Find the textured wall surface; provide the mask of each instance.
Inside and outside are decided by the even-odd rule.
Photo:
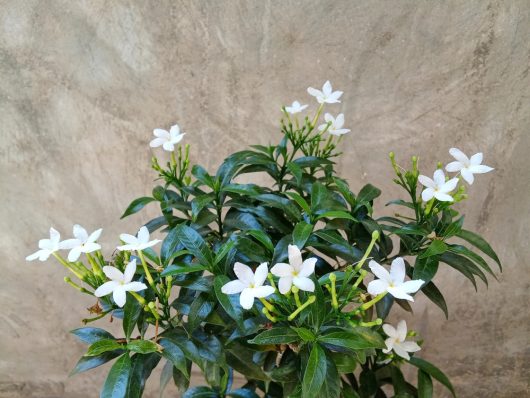
[[[63,268],[58,264],[23,261],[52,225],[68,236],[74,222],[92,229],[103,227],[102,242],[110,254],[120,232],[132,232],[156,210],[120,221],[119,216],[132,198],[149,194],[155,175],[149,166],[152,154],[148,146],[153,127],[168,127],[176,121],[187,131],[186,141],[192,144],[192,158],[213,170],[230,152],[244,148],[246,144],[275,142],[278,138],[279,107],[296,99],[315,105],[304,90],[330,79],[336,88],[345,91],[342,104],[328,108],[333,112],[343,111],[352,133],[343,140],[344,155],[338,167],[356,190],[369,181],[385,190],[375,209],[385,213],[384,203],[401,192],[392,184],[387,152],[394,149],[401,161],[413,154],[421,155],[422,172],[432,173],[437,161],[449,161],[448,148],[455,145],[469,152],[484,151],[486,163],[497,171],[480,177],[469,190],[470,200],[459,207],[467,214],[466,225],[492,241],[505,265],[505,272],[477,293],[460,275],[443,267],[436,279],[449,304],[449,322],[437,308],[420,297],[414,305],[416,318],[408,320],[427,340],[421,355],[445,369],[462,397],[530,397],[530,274],[529,269],[530,195],[530,3],[526,1],[185,1],[72,1],[2,0],[0,4],[0,249],[2,254],[0,288],[0,397],[96,397],[107,368],[72,377],[66,377],[85,347],[67,333],[79,324],[94,299],[80,295],[62,282]],[[158,381],[155,376],[148,387],[148,397],[157,397]]]

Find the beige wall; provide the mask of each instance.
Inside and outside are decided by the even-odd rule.
[[[505,272],[477,293],[460,275],[443,267],[436,279],[449,302],[450,318],[447,322],[440,311],[421,297],[414,305],[416,316],[410,324],[421,332],[426,341],[422,355],[448,372],[462,397],[521,397],[530,394],[529,227],[530,168],[527,155],[530,148],[530,3],[526,1],[202,1],[68,1],[0,0],[0,250],[2,254],[0,288],[0,397],[96,397],[107,368],[70,378],[66,377],[85,347],[67,333],[77,326],[94,300],[78,294],[62,282],[63,270],[58,264],[23,261],[52,225],[68,236],[74,222],[91,228],[104,227],[102,242],[110,253],[120,232],[132,232],[149,216],[145,214],[120,221],[119,216],[131,199],[150,193],[155,175],[149,168],[151,130],[178,122],[188,133],[185,140],[192,144],[192,158],[213,170],[225,156],[250,144],[274,142],[278,139],[279,106],[296,99],[313,103],[304,90],[330,79],[336,88],[345,91],[342,104],[331,109],[344,111],[351,134],[343,140],[344,155],[338,168],[356,189],[370,181],[386,191],[377,203],[379,212],[398,192],[391,182],[391,171],[385,155],[393,149],[401,160],[418,153],[425,173],[432,172],[436,161],[449,161],[448,148],[455,145],[467,151],[484,151],[486,163],[497,170],[479,178],[469,191],[470,200],[459,207],[467,214],[466,225],[492,241],[505,265]],[[158,396],[156,377],[148,388],[150,397]]]

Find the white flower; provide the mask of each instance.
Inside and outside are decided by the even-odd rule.
[[[96,243],[97,240],[101,234],[102,229],[98,229],[88,236],[87,230],[82,227],[76,223],[73,228],[73,234],[75,238],[77,245],[70,250],[68,257],[68,261],[73,262],[77,261],[81,254],[82,253],[90,253],[95,251],[101,249],[100,245]]]
[[[119,307],[123,307],[126,301],[126,292],[129,291],[137,292],[146,289],[147,287],[144,283],[138,282],[132,282],[132,280],[136,271],[136,259],[134,259],[127,264],[124,274],[118,269],[112,266],[104,266],[103,271],[107,277],[111,280],[98,287],[94,293],[95,297],[101,297],[113,293],[113,298],[115,302]]]
[[[41,261],[46,261],[52,253],[62,249],[70,249],[77,244],[77,239],[70,239],[60,242],[60,233],[56,230],[54,228],[50,228],[50,239],[43,239],[39,240],[38,246],[40,250],[26,257],[26,261],[32,261],[38,258]]]
[[[261,263],[253,274],[251,268],[244,264],[237,262],[234,265],[234,271],[238,279],[229,282],[223,286],[221,290],[225,294],[236,294],[240,293],[240,304],[245,309],[250,309],[253,305],[255,298],[264,298],[274,293],[275,289],[271,286],[263,286],[268,274],[268,270],[267,263]]]
[[[280,293],[285,294],[289,292],[293,284],[301,290],[306,291],[313,292],[315,288],[314,282],[309,277],[314,271],[317,260],[316,258],[310,258],[303,261],[300,249],[295,245],[289,245],[288,250],[289,264],[285,263],[279,263],[273,266],[271,270],[272,274],[279,277],[279,289]]]
[[[285,109],[288,113],[293,114],[295,114],[301,112],[309,106],[307,105],[301,105],[298,101],[294,101],[291,106],[285,107]]]
[[[153,133],[156,138],[150,142],[150,146],[154,148],[157,147],[162,146],[164,150],[168,151],[170,152],[174,150],[174,145],[180,142],[184,138],[185,133],[180,133],[180,127],[176,124],[171,127],[169,132],[163,129],[154,129]]]
[[[369,262],[369,266],[373,274],[378,278],[369,283],[367,289],[371,295],[378,295],[386,291],[396,298],[401,299],[405,299],[410,301],[414,301],[413,297],[408,294],[410,293],[414,293],[418,291],[425,281],[421,280],[413,280],[404,282],[405,276],[405,264],[403,258],[399,257],[392,261],[390,273],[383,267],[376,262],[372,260]]]
[[[482,165],[483,155],[482,153],[477,153],[469,158],[460,150],[456,148],[450,148],[449,153],[457,160],[450,163],[445,167],[448,172],[460,172],[464,180],[471,185],[474,181],[474,174],[479,174],[486,173],[493,170],[493,168],[485,165]]]
[[[446,182],[444,172],[438,168],[434,173],[433,180],[423,175],[419,175],[418,180],[425,188],[422,193],[422,199],[426,202],[432,199],[433,197],[440,201],[453,202],[453,197],[448,193],[455,189],[458,183],[458,178],[452,178]]]
[[[338,136],[348,133],[351,129],[343,129],[344,121],[344,114],[339,114],[335,119],[331,114],[327,113],[324,116],[326,123],[319,126],[319,130],[322,131],[327,128],[327,124],[331,122],[331,124],[327,130],[330,134]]]
[[[322,104],[323,103],[340,103],[339,99],[343,93],[342,91],[337,91],[333,92],[332,87],[329,81],[326,81],[323,86],[321,91],[311,87],[310,86],[307,90],[310,95],[316,97],[317,101]]]
[[[120,237],[121,240],[127,244],[117,247],[117,249],[121,251],[128,250],[134,250],[139,251],[153,246],[162,241],[158,239],[156,239],[149,241],[150,235],[147,227],[143,226],[138,232],[137,237],[127,234],[121,234]]]
[[[405,320],[400,320],[397,326],[397,329],[392,326],[388,324],[383,324],[383,331],[390,337],[384,341],[387,348],[383,350],[384,353],[388,353],[393,350],[397,355],[407,360],[410,360],[409,352],[416,352],[421,349],[417,343],[413,341],[405,341],[407,334],[407,328]]]

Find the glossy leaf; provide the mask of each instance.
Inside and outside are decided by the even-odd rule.
[[[317,344],[313,344],[305,370],[302,382],[302,394],[304,398],[308,398],[317,397],[326,377],[326,373],[327,367],[325,351]]]
[[[128,350],[141,354],[145,354],[152,353],[158,351],[159,346],[154,342],[149,340],[133,340],[128,343],[126,347]]]
[[[127,398],[127,388],[129,379],[131,372],[131,360],[128,353],[126,353],[117,360],[112,367],[109,372],[100,394],[100,398]]]
[[[445,374],[431,363],[423,359],[416,357],[411,357],[408,363],[410,363],[425,372],[445,386],[452,394],[455,398],[456,396],[453,386]]]
[[[98,341],[103,340],[111,340],[115,339],[114,336],[105,330],[99,328],[91,327],[84,327],[82,328],[75,329],[69,332],[74,335],[81,341],[85,343],[92,344]]]
[[[132,201],[127,208],[123,214],[120,218],[122,219],[130,215],[138,212],[149,203],[150,203],[156,200],[155,199],[151,197],[141,197]]]
[[[107,339],[97,341],[90,345],[87,351],[86,356],[96,356],[101,354],[105,352],[112,351],[125,348],[124,346],[115,340]]]
[[[456,236],[457,236],[467,241],[476,247],[494,260],[498,265],[500,270],[502,271],[501,263],[497,255],[487,241],[478,235],[470,231],[462,229]]]
[[[418,398],[432,398],[433,396],[433,385],[432,380],[429,374],[420,369],[418,369]]]
[[[297,246],[297,247],[301,249],[303,248],[313,229],[313,225],[307,223],[302,221],[295,225],[292,236],[293,236],[293,244]]]
[[[336,332],[327,333],[318,337],[318,342],[352,350],[357,350],[371,348],[382,348],[387,347],[379,334],[371,329],[367,328],[358,327],[350,331]]]
[[[265,331],[259,334],[248,342],[254,344],[266,345],[273,344],[287,344],[295,342],[300,340],[298,333],[294,330],[288,327],[277,327]]]

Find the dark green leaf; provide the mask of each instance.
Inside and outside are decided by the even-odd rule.
[[[311,211],[309,205],[305,199],[297,193],[295,192],[286,192],[286,196],[287,195],[293,199],[302,209],[306,214],[310,215]]]
[[[216,392],[208,387],[202,386],[198,386],[200,387],[194,387],[187,390],[182,396],[182,398],[218,398],[219,396]]]
[[[465,247],[460,245],[449,245],[449,251],[454,253],[463,255],[474,261],[486,271],[496,278],[496,277],[492,270],[485,260],[481,256],[477,254]]]
[[[188,326],[190,330],[195,330],[203,321],[210,313],[213,309],[213,303],[207,300],[208,296],[204,293],[198,295],[191,305],[190,310],[188,316]]]
[[[194,229],[183,224],[180,224],[174,228],[175,233],[176,237],[194,256],[198,258],[202,265],[214,265],[214,256],[210,248],[206,243],[202,237]]]
[[[164,269],[160,276],[166,277],[171,275],[184,274],[203,271],[207,269],[204,265],[198,264],[173,264]]]
[[[501,263],[497,255],[490,245],[480,236],[470,231],[462,229],[456,236],[457,236],[467,241],[479,249],[487,255],[497,262],[500,270],[502,271]]]
[[[267,330],[259,334],[248,342],[252,344],[266,345],[273,344],[287,344],[295,342],[300,340],[298,333],[294,330],[288,327],[275,327],[275,328]]]
[[[122,219],[141,210],[145,205],[151,202],[155,201],[155,199],[151,197],[141,197],[132,201],[125,211],[123,215],[120,218]]]
[[[92,369],[106,363],[111,360],[123,353],[122,349],[115,351],[105,352],[100,355],[96,356],[85,356],[81,357],[72,371],[71,370],[70,376]]]
[[[441,383],[451,392],[454,397],[456,396],[454,389],[451,383],[445,374],[440,370],[432,364],[425,360],[417,357],[411,357],[408,363],[410,363],[423,371],[428,374]]]
[[[433,385],[432,380],[429,374],[420,369],[418,369],[418,398],[432,398],[433,396]]]
[[[223,275],[215,276],[214,285],[214,289],[217,299],[223,308],[229,316],[233,319],[242,327],[243,315],[243,310],[239,302],[239,298],[235,295],[227,295],[221,291],[223,285],[224,285],[230,281],[228,277]]]
[[[447,251],[448,247],[443,241],[439,240],[435,240],[431,242],[432,243],[428,246],[427,250],[422,253],[418,256],[419,259],[423,259],[429,257],[441,254]]]
[[[155,343],[153,341],[147,340],[134,340],[129,342],[126,346],[128,350],[141,354],[145,354],[152,353],[158,351],[159,346]]]
[[[344,211],[340,211],[337,210],[333,211],[328,211],[318,214],[317,219],[328,218],[333,218],[346,219],[355,221],[356,219],[350,214]]]
[[[126,397],[129,398],[140,398],[142,397],[146,382],[152,371],[156,366],[160,360],[160,356],[156,354],[141,355],[137,354],[132,356],[131,361],[131,370],[128,382]]]
[[[302,169],[298,164],[292,162],[288,162],[286,166],[295,178],[298,184],[300,184],[302,179],[303,170]]]
[[[436,273],[438,269],[439,261],[437,256],[431,256],[423,259],[417,256],[413,271],[413,279],[417,280],[420,279],[427,283],[433,278]]]
[[[253,391],[249,389],[243,388],[238,389],[234,390],[227,394],[228,397],[237,398],[259,398],[259,396]]]
[[[370,184],[366,184],[360,191],[357,196],[357,202],[370,202],[374,200],[376,198],[380,196],[381,192],[381,190]]]
[[[299,327],[301,328],[293,327],[291,328],[296,331],[296,332],[302,340],[302,341],[307,342],[311,342],[315,341],[316,337],[314,333],[310,330],[305,328]]]
[[[116,340],[110,339],[106,339],[104,340],[100,340],[90,345],[87,351],[86,356],[96,356],[101,354],[105,352],[112,351],[119,349],[123,349],[124,347],[123,345],[118,343]]]
[[[98,341],[102,340],[115,339],[113,335],[103,329],[91,327],[85,327],[81,328],[75,329],[70,332],[83,342],[88,344],[92,344]]]
[[[448,319],[448,310],[447,305],[444,298],[442,294],[433,282],[429,282],[421,288],[421,291],[435,304],[442,310]]]
[[[304,373],[302,384],[302,396],[305,398],[317,397],[326,377],[326,373],[327,367],[325,351],[318,344],[314,344],[311,351]]]
[[[161,338],[159,341],[160,346],[162,346],[163,350],[161,353],[162,356],[172,363],[173,366],[183,373],[185,377],[189,379],[189,375],[187,367],[186,358],[184,352],[174,343],[170,339]]]
[[[335,364],[339,373],[351,373],[355,370],[357,365],[357,361],[355,356],[351,355],[351,353],[335,352],[331,352],[328,354]]]
[[[293,163],[294,163],[300,167],[304,168],[307,167],[317,167],[334,163],[328,159],[317,157],[311,156],[307,156],[305,157],[301,157],[296,159]]]
[[[141,314],[143,309],[137,300],[130,297],[130,299],[126,301],[124,308],[123,325],[123,329],[127,340],[129,339]]]
[[[101,392],[100,394],[100,398],[127,398],[127,388],[129,379],[131,372],[131,360],[128,353],[126,353],[119,358],[114,364],[110,370]]]
[[[352,350],[357,350],[371,348],[384,348],[385,344],[380,335],[376,332],[368,328],[358,327],[350,331],[338,332],[332,332],[319,336],[318,340],[322,343]]]
[[[248,230],[246,234],[250,235],[256,239],[272,254],[274,251],[274,246],[269,236],[264,232],[260,230]]]
[[[293,242],[299,249],[303,248],[313,229],[313,225],[307,223],[302,221],[295,225],[292,236],[293,236]]]

